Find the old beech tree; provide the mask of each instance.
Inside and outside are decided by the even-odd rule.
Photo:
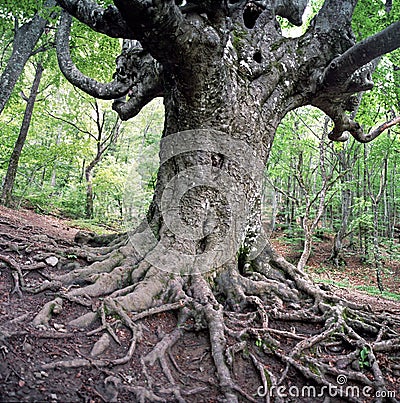
[[[153,356],[161,360],[168,347],[182,337],[186,329],[207,329],[221,394],[228,403],[251,398],[255,391],[247,391],[237,385],[232,368],[236,352],[245,349],[261,384],[271,386],[284,385],[287,371],[280,374],[268,369],[268,361],[272,356],[310,382],[321,385],[334,382],[338,373],[347,373],[349,384],[364,384],[382,392],[387,388],[376,354],[394,349],[400,345],[399,322],[393,315],[373,314],[363,307],[339,299],[311,282],[307,275],[275,252],[263,235],[260,209],[261,173],[272,145],[277,126],[289,111],[305,105],[312,105],[324,111],[333,121],[330,140],[345,141],[351,135],[361,142],[369,142],[394,122],[390,122],[371,133],[363,133],[362,126],[348,117],[359,101],[358,93],[372,89],[372,73],[380,56],[400,47],[400,22],[395,22],[382,31],[358,43],[350,25],[357,0],[326,0],[304,34],[296,39],[282,36],[278,16],[300,26],[308,2],[304,0],[211,0],[201,1],[145,0],[116,0],[106,8],[92,0],[57,0],[63,11],[57,37],[57,51],[60,68],[71,83],[95,97],[114,100],[113,108],[124,121],[134,116],[155,97],[164,97],[165,125],[160,152],[161,161],[154,198],[145,222],[132,232],[108,240],[93,238],[80,253],[91,258],[92,264],[52,278],[39,288],[60,289],[60,296],[42,309],[34,320],[34,324],[46,324],[64,298],[90,307],[92,298],[105,297],[100,308],[74,320],[70,325],[88,325],[94,320],[102,320],[109,335],[118,338],[105,319],[110,314],[118,315],[132,333],[132,340],[126,356],[110,363],[124,363],[132,356],[140,333],[136,319],[165,310],[175,310],[181,325],[156,346]],[[112,83],[100,83],[81,73],[71,61],[68,42],[73,16],[97,32],[124,40]],[[178,387],[167,367],[162,365],[172,388],[157,393],[160,401],[183,400],[184,390]],[[297,335],[289,323],[315,323],[314,335],[309,338]],[[367,353],[372,377],[353,369],[361,350]],[[331,352],[329,360],[324,359],[328,346],[345,344],[352,351],[345,356]],[[135,391],[142,398],[155,399],[156,392],[149,386]],[[257,339],[266,354],[252,354]],[[290,350],[283,348],[284,339],[296,342]],[[80,284],[62,293],[63,287]],[[71,365],[59,361],[54,366]],[[101,356],[95,365],[102,365]]]

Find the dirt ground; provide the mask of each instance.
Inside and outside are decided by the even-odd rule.
[[[118,366],[98,366],[90,354],[93,345],[104,333],[96,330],[98,323],[90,329],[69,328],[64,324],[86,312],[86,308],[68,301],[64,302],[62,311],[49,322],[49,328],[43,329],[32,326],[31,321],[45,303],[55,298],[55,293],[48,291],[36,294],[19,293],[15,288],[12,266],[21,268],[26,285],[40,284],[48,274],[60,270],[59,259],[63,257],[74,259],[69,250],[74,246],[74,237],[78,229],[70,227],[69,222],[53,217],[38,215],[28,210],[13,211],[0,206],[0,402],[124,402],[156,401],[154,396],[145,398],[148,385],[159,396],[171,396],[171,388],[180,387],[185,401],[202,403],[223,402],[222,394],[218,387],[207,334],[203,332],[188,331],[168,352],[168,365],[176,384],[171,386],[158,361],[144,369],[142,360],[165,335],[176,329],[177,322],[174,313],[161,313],[141,320],[143,334],[131,360]],[[233,371],[237,383],[247,395],[243,394],[241,401],[266,402],[265,398],[257,395],[257,389],[263,385],[248,356],[261,353],[255,344],[254,350],[236,353],[233,365]],[[398,314],[400,303],[372,297],[359,293],[350,293],[342,289],[334,289],[336,294],[368,304],[378,311],[389,310]],[[101,357],[112,359],[124,356],[130,344],[130,335],[124,327],[118,329],[119,345],[114,340]],[[400,371],[385,373],[394,391],[400,396]],[[388,281],[387,285],[398,291],[400,275],[398,261],[393,267],[392,281]],[[311,334],[317,330],[314,325],[294,324],[299,334]],[[282,372],[285,367],[272,356],[268,368],[276,373]],[[69,368],[59,368],[53,363],[67,360],[76,363]],[[303,381],[294,372],[289,378],[293,385],[301,386]],[[285,402],[310,402],[310,398],[302,399],[288,397]],[[293,347],[293,341],[282,340],[289,351]],[[170,397],[165,397],[158,401],[173,402]],[[351,272],[356,272],[358,280],[363,277],[353,268]],[[318,260],[318,255],[313,255],[313,263]],[[323,402],[315,397],[312,402]],[[341,398],[329,402],[341,402]]]

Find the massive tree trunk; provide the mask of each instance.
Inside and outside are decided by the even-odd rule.
[[[105,10],[90,1],[59,0],[60,5],[96,31],[125,39],[113,83],[102,84],[82,75],[72,63],[68,49],[70,17],[65,13],[56,39],[60,68],[70,81],[92,95],[106,99],[115,98],[114,107],[122,119],[129,119],[154,97],[164,96],[165,126],[160,151],[160,165],[154,197],[146,219],[140,226],[104,245],[104,239],[88,239],[91,244],[102,243],[102,247],[73,251],[75,255],[95,262],[88,267],[54,276],[30,292],[64,288],[63,298],[93,308],[95,298],[104,297],[96,314],[89,312],[69,325],[81,327],[98,318],[114,339],[119,340],[106,317],[115,314],[133,333],[126,357],[106,362],[115,365],[131,359],[140,333],[139,319],[166,310],[178,310],[178,328],[166,336],[143,361],[144,367],[158,358],[171,387],[168,399],[184,400],[164,359],[167,349],[184,334],[184,328],[207,329],[221,392],[227,402],[238,402],[240,394],[252,402],[252,397],[236,385],[232,364],[236,351],[247,350],[265,388],[286,384],[289,366],[304,378],[325,386],[337,379],[339,365],[353,383],[370,384],[379,391],[388,391],[370,344],[383,351],[398,343],[399,334],[381,330],[382,317],[372,317],[364,308],[339,299],[317,287],[301,269],[290,264],[272,249],[263,233],[261,219],[261,179],[278,124],[289,110],[309,104],[319,107],[333,119],[335,125],[329,137],[343,142],[349,133],[362,142],[370,141],[375,135],[363,133],[360,125],[350,120],[345,111],[355,107],[353,93],[371,88],[368,62],[400,45],[397,24],[357,45],[350,26],[356,0],[327,0],[305,34],[299,38],[283,38],[276,16],[280,15],[299,25],[307,1],[217,1],[195,2],[119,0]],[[373,382],[351,370],[362,349],[367,347],[375,378]],[[47,326],[54,308],[60,309],[60,297],[42,307],[33,324]],[[315,336],[303,337],[294,328],[297,322],[311,322],[319,325]],[[321,354],[334,343],[351,348],[350,358]],[[270,372],[266,364],[272,356],[283,364],[282,374]],[[281,347],[281,336],[295,341],[290,351]],[[69,361],[45,365],[46,369],[74,365]],[[256,340],[264,351],[253,350]],[[91,365],[93,361],[82,359],[79,364]],[[106,361],[98,359],[95,365],[105,366]],[[384,318],[391,323],[398,323],[392,318]]]
[[[174,83],[165,94],[166,125],[160,151],[162,161],[158,176],[154,199],[150,211],[150,225],[158,226],[159,240],[162,244],[166,240],[174,243],[174,249],[195,256],[214,249],[228,241],[230,252],[224,257],[235,261],[241,243],[248,251],[261,231],[261,186],[262,172],[279,118],[269,111],[269,107],[262,108],[237,71],[224,70],[210,58],[210,66],[203,62],[190,83],[196,88],[189,90],[187,83]],[[179,257],[173,263],[178,273],[185,259]],[[215,263],[206,259],[204,269],[210,270],[216,267]]]

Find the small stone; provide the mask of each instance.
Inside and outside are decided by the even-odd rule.
[[[339,369],[344,369],[346,368],[348,364],[348,360],[346,359],[338,359],[336,363],[336,367]]]
[[[35,379],[36,378],[41,379],[42,377],[41,373],[39,372],[34,372]]]
[[[58,263],[58,258],[54,256],[50,256],[45,259],[46,264],[51,265],[49,266],[55,267]]]
[[[50,397],[52,400],[58,400],[58,398],[56,394],[51,394]]]
[[[62,324],[54,323],[53,327],[58,331],[61,332],[66,332],[65,326]]]
[[[354,360],[351,365],[351,368],[356,371],[359,372],[361,370],[360,365],[358,360]]]
[[[111,338],[108,333],[104,333],[100,338],[94,345],[92,349],[90,354],[92,357],[96,357],[100,355],[109,348],[111,342]]]
[[[343,350],[343,346],[339,345],[333,345],[328,347],[328,350],[334,353],[339,353]]]
[[[23,350],[26,354],[30,354],[32,351],[32,345],[30,343],[26,342],[23,345]]]
[[[47,243],[49,240],[48,236],[44,234],[40,234],[32,236],[32,240],[39,242]]]

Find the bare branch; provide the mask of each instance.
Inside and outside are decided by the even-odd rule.
[[[50,112],[47,111],[46,113],[54,119],[61,121],[71,126],[81,133],[86,134],[93,138],[95,140],[97,140],[95,136],[91,133],[90,132],[79,127],[79,126],[72,122],[68,120],[61,117],[55,115]]]
[[[136,94],[126,102],[123,100],[115,100],[112,107],[119,115],[122,120],[127,120],[137,115],[141,110],[141,109],[155,98],[162,95],[162,88],[156,85],[160,83],[154,83],[155,85],[150,88],[145,88],[140,82],[137,86],[133,86],[133,90]]]
[[[331,61],[324,74],[323,84],[328,87],[333,87],[344,84],[356,71],[375,59],[400,47],[400,21],[392,24],[382,31],[358,43],[353,46],[340,56]]]
[[[348,133],[350,133],[355,139],[361,143],[366,143],[370,142],[376,138],[382,133],[386,130],[400,123],[400,116],[398,116],[389,121],[386,122],[375,129],[368,133],[365,133],[360,125],[352,120],[342,111],[342,115],[337,113],[333,115],[329,115],[334,121],[335,127],[333,131],[329,134],[329,139],[336,141],[347,141],[349,137]]]
[[[363,134],[362,136],[358,137],[354,135],[354,138],[360,142],[365,143],[372,141],[386,130],[396,125],[400,125],[400,116],[398,116],[386,122],[381,125],[367,134]]]
[[[69,46],[69,37],[72,18],[65,10],[62,14],[58,31],[56,37],[56,43],[58,62],[62,72],[68,81],[85,92],[94,97],[102,99],[116,99],[126,94],[129,90],[129,85],[130,84],[115,80],[107,84],[101,83],[91,78],[84,75],[74,64],[71,58]]]
[[[95,2],[90,0],[57,0],[58,4],[71,15],[94,30],[107,35],[107,36],[119,38],[129,38],[133,39],[133,33],[131,29],[127,24],[116,7],[111,5],[105,9]]]

